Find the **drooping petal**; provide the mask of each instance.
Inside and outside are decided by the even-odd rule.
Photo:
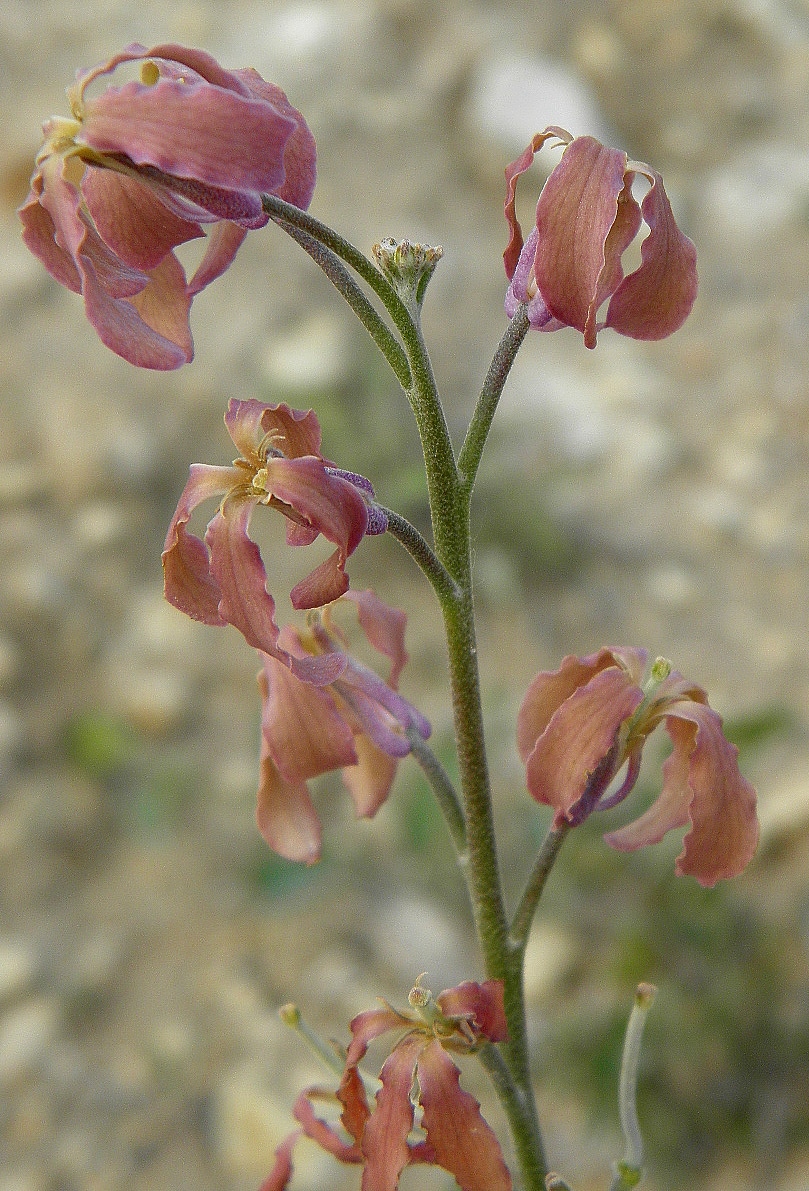
[[[258,547],[248,536],[249,518],[258,498],[238,493],[233,493],[209,524],[205,537],[210,553],[210,572],[222,592],[218,615],[241,632],[247,642],[262,653],[271,655],[290,667],[300,679],[318,686],[325,686],[337,680],[346,668],[348,657],[338,652],[317,656],[294,656],[278,645],[279,630],[275,620],[275,602],[266,587],[266,574]]]
[[[234,73],[243,82],[252,94],[271,103],[275,109],[295,122],[295,126],[286,143],[284,151],[285,180],[275,193],[282,199],[303,209],[308,208],[313,195],[316,179],[316,148],[314,138],[300,112],[290,104],[284,91],[274,84],[264,80],[253,68],[245,68]]]
[[[477,1033],[492,1042],[506,1041],[508,1032],[504,1006],[504,981],[492,979],[480,983],[468,981],[443,992],[435,999],[444,1016],[465,1018]]]
[[[534,269],[537,285],[551,314],[565,324],[581,330],[587,347],[595,347],[599,282],[605,263],[605,243],[616,217],[618,197],[623,189],[628,157],[621,151],[607,148],[591,137],[578,137],[567,146],[559,163],[546,182],[537,205],[536,223],[539,234]]]
[[[261,834],[270,848],[286,859],[310,865],[320,859],[321,839],[320,823],[304,783],[293,783],[285,781],[272,761],[265,741],[262,737],[259,785],[257,795],[256,821]]]
[[[641,209],[632,193],[632,182],[635,174],[628,170],[624,179],[624,185],[618,197],[616,214],[604,245],[604,266],[601,272],[593,305],[593,318],[605,299],[614,293],[624,277],[622,262],[622,255],[635,238],[641,226],[642,220]]]
[[[338,549],[293,588],[290,594],[292,606],[297,610],[322,607],[332,602],[347,592],[349,580],[344,570],[344,558],[342,552]]]
[[[510,232],[509,242],[504,253],[504,263],[507,276],[511,279],[514,275],[523,246],[522,230],[516,215],[516,188],[519,177],[530,167],[536,154],[550,137],[555,137],[567,144],[572,137],[565,130],[550,126],[541,133],[535,134],[531,142],[516,161],[509,164],[505,171],[507,190],[504,211]]]
[[[266,654],[276,655],[279,629],[275,621],[275,602],[266,589],[266,573],[259,549],[248,535],[249,518],[259,498],[234,492],[225,506],[225,513],[221,509],[209,524],[205,537],[210,553],[210,570],[221,591],[219,614],[223,620],[238,629],[250,645]]]
[[[351,483],[329,473],[321,459],[311,456],[296,458],[271,458],[267,460],[267,492],[292,508],[327,539],[339,547],[343,563],[356,548],[364,536],[367,525],[367,508],[360,492]]]
[[[410,1156],[407,1139],[413,1124],[414,1111],[410,1096],[414,1070],[419,1056],[425,1047],[425,1038],[419,1034],[413,1034],[402,1040],[395,1048],[384,1064],[380,1076],[382,1086],[376,1097],[376,1105],[364,1130],[362,1146],[366,1161],[362,1182],[362,1191],[397,1191],[400,1173],[408,1163]]]
[[[358,1161],[362,1160],[359,1144],[370,1113],[362,1078],[356,1066],[345,1067],[337,1095],[343,1107],[341,1122],[346,1131],[357,1144],[355,1148]]]
[[[266,654],[263,658],[263,690],[262,732],[267,749],[284,778],[290,782],[303,782],[313,777],[342,767],[356,764],[358,759],[353,734],[337,710],[330,694],[298,679],[289,668]]]
[[[43,179],[41,174],[35,174],[32,180],[32,188],[19,213],[23,226],[22,238],[27,247],[41,262],[56,281],[75,293],[81,293],[82,279],[72,256],[58,241],[58,231],[53,218],[42,202]]]
[[[642,202],[643,217],[651,230],[641,246],[642,262],[638,269],[624,279],[609,303],[605,325],[627,336],[643,340],[657,340],[670,335],[682,325],[692,308],[697,292],[696,251],[692,242],[677,227],[660,175],[646,166],[639,166],[653,184]]]
[[[404,636],[407,620],[406,613],[385,603],[370,589],[346,592],[345,598],[356,605],[359,623],[367,639],[376,650],[389,658],[392,664],[387,684],[396,691],[401,672],[409,657],[404,646]]]
[[[297,1130],[289,1135],[277,1148],[275,1152],[275,1163],[271,1172],[261,1185],[258,1191],[285,1191],[293,1174],[292,1151],[296,1142],[301,1135],[301,1131]]]
[[[374,1039],[391,1030],[413,1027],[413,1021],[386,1003],[383,1008],[370,1010],[357,1014],[350,1024],[352,1039],[347,1051],[347,1066],[357,1066],[363,1058],[369,1045]]]
[[[205,253],[188,284],[188,295],[193,298],[225,272],[232,262],[247,233],[247,229],[235,223],[223,220],[214,225],[208,236]]]
[[[294,121],[268,104],[199,81],[183,82],[163,77],[151,86],[133,80],[120,87],[109,87],[98,96],[85,100],[83,126],[76,140],[99,153],[123,154],[136,165],[151,165],[163,173],[233,190],[271,192],[284,182],[283,156],[286,143],[295,126]]]
[[[342,1138],[321,1118],[315,1114],[311,1100],[320,1096],[320,1089],[310,1088],[298,1096],[293,1109],[293,1116],[302,1125],[305,1135],[316,1142],[320,1147],[343,1163],[358,1164],[364,1160],[358,1144],[349,1144]],[[324,1099],[334,1099],[333,1094],[323,1095]]]
[[[372,818],[388,796],[394,781],[398,760],[378,747],[367,737],[361,734],[354,738],[354,746],[357,758],[356,764],[344,767],[342,771],[342,779],[352,798],[356,816],[360,818]]]
[[[572,693],[554,713],[527,760],[526,778],[529,791],[536,800],[555,809],[554,823],[557,828],[570,818],[587,789],[589,780],[608,756],[615,743],[619,729],[643,700],[643,692],[623,669],[610,667],[601,671]],[[604,784],[613,776],[614,772],[600,775]]]
[[[149,283],[129,300],[145,325],[180,350],[189,362],[193,357],[193,344],[189,321],[191,298],[187,291],[185,273],[183,268],[173,253],[168,253],[149,273]]]
[[[462,1191],[510,1191],[512,1182],[497,1138],[481,1114],[479,1101],[459,1087],[460,1072],[437,1039],[428,1043],[418,1056],[417,1070],[420,1092],[419,1098],[423,1111],[422,1124],[439,1165],[452,1174]]]
[[[219,614],[221,590],[210,569],[210,556],[205,543],[187,531],[186,526],[195,508],[206,500],[230,490],[239,480],[239,472],[235,468],[193,464],[190,469],[189,478],[179,500],[167,532],[162,557],[164,573],[164,593],[167,601],[194,619],[210,625],[222,626],[227,623]]]
[[[706,704],[685,700],[667,708],[666,728],[674,744],[674,751],[664,765],[664,783],[661,795],[648,811],[633,823],[605,837],[610,846],[629,851],[659,841],[668,830],[692,823],[676,865],[677,874],[692,875],[703,885],[711,887],[719,880],[735,876],[742,872],[755,854],[759,834],[754,787],[738,772],[738,749],[723,736],[721,717]]]
[[[199,224],[182,219],[172,213],[142,183],[115,170],[86,169],[81,184],[81,191],[98,233],[115,255],[132,267],[147,271],[154,268],[176,246],[204,235]]]
[[[121,357],[136,366],[162,371],[172,370],[193,359],[193,346],[188,319],[190,302],[185,290],[185,278],[179,262],[170,254],[152,272],[147,285],[131,299],[111,297],[108,286],[99,283],[98,275],[88,259],[83,262],[83,288],[86,315],[104,344]]]
[[[614,648],[604,647],[596,653],[582,658],[571,655],[565,657],[557,671],[540,671],[529,686],[519,710],[517,721],[517,744],[521,760],[525,762],[556,711],[575,691],[604,669],[615,665],[624,666],[638,684],[641,679],[646,660],[646,651],[640,649]]]

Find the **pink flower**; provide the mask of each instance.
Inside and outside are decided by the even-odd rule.
[[[340,768],[358,817],[372,817],[389,795],[398,761],[412,749],[407,733],[414,729],[424,740],[430,735],[430,724],[397,692],[398,680],[407,657],[404,647],[405,613],[386,605],[369,590],[347,593],[339,602],[310,617],[306,633],[288,626],[279,632],[279,650],[263,655],[259,683],[263,699],[261,764],[257,814],[259,828],[270,848],[289,859],[312,863],[320,857],[320,824],[306,785],[308,779]],[[354,604],[361,629],[370,644],[392,663],[387,683],[345,651],[345,638],[333,620],[333,611],[346,600]],[[312,680],[294,666],[321,663],[331,664],[335,676],[325,685],[317,673]]]
[[[645,164],[627,160],[625,152],[605,147],[592,137],[573,137],[562,129],[551,126],[535,136],[522,155],[506,168],[507,190],[505,213],[511,236],[503,258],[510,283],[505,308],[510,318],[524,302],[532,328],[550,332],[569,325],[583,333],[586,347],[594,348],[598,330],[609,326],[626,336],[647,341],[665,338],[680,327],[691,310],[697,291],[696,254],[692,242],[678,230],[660,175]],[[551,137],[566,145],[560,162],[548,178],[538,201],[535,225],[525,244],[515,210],[517,178],[529,168],[537,151]],[[642,265],[625,277],[620,258],[637,234],[644,219],[650,230],[641,247]],[[644,175],[651,185],[640,207],[631,192],[636,174]],[[604,322],[597,322],[598,310],[609,299]]]
[[[642,749],[649,735],[662,721],[675,748],[663,766],[663,790],[653,805],[635,821],[604,836],[613,848],[629,851],[660,841],[667,831],[691,824],[675,868],[679,875],[690,874],[706,887],[742,872],[754,854],[758,840],[755,790],[739,773],[736,748],[723,737],[721,717],[708,706],[705,691],[683,678],[661,658],[653,665],[649,681],[641,687],[647,654],[642,648],[605,648],[587,658],[566,657],[558,671],[539,673],[528,689],[518,715],[517,733],[519,754],[525,763],[528,789],[537,801],[555,808],[554,825],[581,823],[592,811],[610,809],[631,792],[640,771]],[[622,785],[610,795],[608,787],[626,762],[628,768]]]
[[[169,44],[148,49],[134,43],[106,63],[79,73],[67,92],[72,117],[51,117],[43,126],[45,141],[37,157],[29,197],[20,209],[24,241],[59,283],[84,296],[87,316],[106,345],[134,365],[162,370],[176,368],[194,357],[188,317],[192,298],[229,267],[248,229],[267,224],[260,195],[271,192],[304,209],[310,203],[315,181],[315,144],[305,121],[278,87],[263,80],[252,68],[229,72],[204,52]],[[205,223],[213,225],[204,256],[189,284],[172,249],[202,235]],[[139,78],[91,95],[89,86],[126,63],[141,63]]]
[[[320,453],[321,431],[315,413],[293,410],[284,404],[266,406],[257,401],[231,401],[224,419],[229,433],[241,456],[231,466],[193,465],[166,535],[163,556],[166,599],[186,614],[209,625],[233,624],[253,647],[271,655],[276,647],[275,604],[266,589],[266,574],[257,545],[247,536],[251,515],[257,505],[274,507],[287,517],[287,543],[294,546],[310,545],[320,533],[337,547],[334,553],[291,591],[292,605],[298,609],[328,605],[349,588],[345,562],[365,535],[386,531],[386,517],[372,501],[373,489],[366,479],[333,467]],[[214,496],[223,496],[219,509],[209,524],[204,542],[187,531],[187,524],[196,506]]]
[[[351,1023],[353,1040],[348,1050],[343,1077],[336,1098],[342,1106],[341,1120],[346,1138],[315,1114],[312,1101],[335,1099],[326,1089],[310,1088],[299,1097],[293,1113],[303,1128],[279,1146],[276,1164],[261,1191],[284,1191],[291,1176],[291,1147],[301,1132],[343,1163],[363,1165],[362,1191],[396,1191],[403,1168],[417,1162],[441,1167],[452,1175],[462,1191],[509,1191],[512,1185],[498,1141],[481,1114],[477,1100],[459,1087],[459,1071],[447,1052],[471,1054],[486,1042],[500,1042],[507,1037],[501,980],[481,983],[466,982],[435,997],[417,983],[409,996],[411,1011],[400,1012],[389,1006],[358,1015]],[[391,1030],[401,1034],[382,1069],[375,1107],[370,1110],[358,1066],[372,1040]],[[412,1091],[416,1086],[420,1128],[425,1139],[408,1141],[415,1119]]]

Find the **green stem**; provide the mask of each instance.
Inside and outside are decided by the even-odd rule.
[[[482,453],[501,394],[517,353],[530,327],[525,305],[521,305],[511,320],[492,360],[468,428],[464,443],[459,456],[458,465],[465,489],[470,493],[474,484]]]
[[[488,1043],[477,1054],[488,1073],[507,1116],[524,1183],[525,1191],[542,1191],[547,1170],[547,1165],[535,1107],[535,1100],[532,1087],[528,1095],[524,1095],[514,1079],[512,1070],[500,1048]]]
[[[431,584],[439,600],[456,598],[459,594],[459,589],[450,575],[419,531],[405,518],[391,509],[380,505],[380,509],[388,519],[387,531],[404,546]]]
[[[504,1000],[510,1038],[501,1045],[503,1065],[495,1084],[510,1123],[526,1191],[541,1191],[547,1169],[531,1080],[523,988],[522,950],[510,950],[492,812],[492,799],[485,743],[476,641],[472,578],[470,512],[471,484],[465,484],[458,473],[427,353],[417,325],[418,339],[403,336],[410,360],[414,389],[411,400],[423,443],[436,555],[457,585],[457,593],[439,595],[447,640],[459,772],[466,821],[469,860],[466,877],[487,977],[504,981]]]
[[[262,207],[276,222],[298,228],[307,233],[347,263],[370,287],[378,296],[400,330],[403,325],[412,325],[410,316],[392,284],[378,268],[356,247],[329,227],[305,211],[273,195],[262,195]]]
[[[448,774],[428,745],[413,728],[408,734],[411,745],[411,754],[420,766],[434,794],[445,819],[454,846],[460,861],[464,863],[466,859],[466,827],[463,810],[455,788]]]
[[[513,946],[520,949],[524,952],[535,912],[550,872],[570,828],[570,824],[564,823],[559,829],[550,828],[537,856],[534,866],[512,920],[510,938]]]
[[[407,357],[401,346],[339,259],[333,252],[308,233],[294,226],[278,222],[280,227],[298,242],[323,271],[360,320],[385,357],[404,391],[410,387],[411,379]]]
[[[471,551],[470,506],[475,474],[505,380],[528,327],[524,312],[515,315],[496,354],[479,399],[462,454],[463,469],[459,469],[420,325],[419,310],[405,305],[388,279],[355,247],[313,217],[274,196],[263,196],[264,210],[287,230],[298,228],[342,260],[366,282],[384,305],[401,337],[411,376],[404,387],[416,420],[424,456],[434,544],[433,551],[405,520],[394,518],[390,528],[424,569],[436,592],[444,618],[468,861],[464,868],[487,977],[502,980],[509,1035],[498,1058],[485,1058],[510,1122],[526,1191],[542,1191],[546,1167],[530,1073],[523,988],[523,948],[510,946],[493,821],[491,790],[485,743],[475,629]],[[461,838],[458,811],[450,809],[448,822],[455,841]],[[353,300],[352,304],[370,331],[372,322],[365,307]],[[434,769],[432,773],[444,797],[449,789]],[[347,298],[349,291],[341,274],[339,288]],[[384,352],[400,380],[404,374]]]

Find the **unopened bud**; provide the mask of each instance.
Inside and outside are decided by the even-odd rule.
[[[405,305],[415,302],[416,307],[420,308],[427,285],[444,252],[441,246],[431,246],[414,243],[406,239],[398,241],[393,238],[387,238],[371,248],[378,267],[391,282]]]
[[[672,672],[673,666],[670,660],[663,657],[657,657],[651,667],[651,677],[656,683],[664,681]]]

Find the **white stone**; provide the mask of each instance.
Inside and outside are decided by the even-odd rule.
[[[551,59],[503,52],[487,58],[473,82],[469,104],[469,112],[473,128],[517,154],[529,143],[533,135],[549,125],[558,125],[575,135],[590,134],[608,142],[610,138],[605,120],[592,93],[586,83],[567,67]],[[547,172],[555,167],[559,153],[547,155]]]

